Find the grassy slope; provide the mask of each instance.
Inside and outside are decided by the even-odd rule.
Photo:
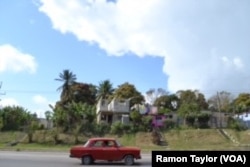
[[[237,149],[241,149],[230,141],[226,139],[221,135],[214,129],[206,129],[200,130],[188,129],[186,130],[172,130],[164,134],[166,139],[168,143],[168,146],[157,146],[151,143],[151,133],[138,133],[135,135],[125,135],[120,137],[109,135],[106,137],[115,137],[124,145],[137,146],[141,148],[144,152],[148,152],[152,150],[164,150],[168,149],[175,150],[191,150],[195,149],[202,150],[216,150]],[[27,144],[27,140],[25,140],[21,143],[15,146],[7,146],[7,143],[23,138],[25,134],[18,132],[0,132],[0,150],[24,150],[55,151],[67,151],[73,144],[73,138],[69,136],[61,134],[60,138],[64,140],[66,144],[60,145],[55,146],[52,142],[52,137],[47,133],[39,132],[35,134],[34,139],[40,143]],[[246,131],[238,132],[231,130],[227,130],[228,134],[229,133],[241,143],[246,144],[250,144],[250,130]],[[84,137],[79,137],[80,141],[84,141],[88,138]],[[42,144],[45,140],[47,144]]]

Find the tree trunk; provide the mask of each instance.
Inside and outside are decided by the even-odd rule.
[[[28,143],[33,143],[33,134],[34,133],[30,132],[28,134]]]

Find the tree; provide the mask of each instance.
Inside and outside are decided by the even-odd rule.
[[[113,94],[114,90],[112,83],[108,80],[105,80],[100,82],[98,87],[97,88],[97,100],[102,99],[100,98],[107,99]]]
[[[70,130],[72,131],[75,138],[75,144],[77,144],[79,142],[78,137],[80,132],[83,127],[84,123],[84,119],[83,119],[85,114],[84,111],[85,109],[82,103],[75,103],[73,100],[73,102],[69,104],[71,105],[69,107],[72,112],[71,115],[71,128]]]
[[[151,105],[153,105],[155,103],[156,99],[160,98],[162,96],[167,96],[168,93],[163,89],[161,88],[157,88],[159,89],[151,89],[146,92],[146,96],[145,97],[147,102]]]
[[[243,113],[247,111],[249,108],[250,110],[250,93],[241,93],[241,95],[240,93],[236,99],[234,99],[233,103],[234,107],[234,111],[238,113]]]
[[[198,105],[199,109],[199,110],[203,110],[208,108],[208,104],[207,103],[204,95],[197,90],[181,90],[176,93],[180,100],[180,105],[184,103],[196,103]]]
[[[143,96],[135,87],[135,86],[127,82],[126,82],[123,84],[119,85],[117,89],[116,88],[112,97],[114,97],[118,99],[124,100],[126,99],[130,99],[130,107],[135,105],[136,104],[140,104],[144,101],[144,97]]]
[[[135,110],[130,112],[130,117],[132,121],[134,126],[139,126],[139,124],[141,124],[142,119],[142,115],[139,113],[140,112]]]
[[[57,127],[63,127],[64,129],[68,129],[65,127],[68,127],[69,123],[69,119],[68,119],[69,117],[66,109],[66,105],[64,104],[60,101],[56,102],[55,107],[51,106],[53,105],[49,105],[53,112],[53,118],[52,116],[53,124]]]
[[[61,143],[60,138],[59,140],[59,135],[61,131],[61,127],[59,126],[67,126],[63,123],[65,123],[65,118],[66,120],[65,112],[61,109],[63,108],[57,107],[53,107],[50,103],[49,106],[52,110],[53,111],[52,118],[54,125],[55,125],[51,132],[54,140],[54,143],[57,144]]]
[[[159,97],[155,100],[154,105],[160,108],[167,109],[169,109],[171,111],[176,111],[178,108],[180,104],[179,103],[179,98],[174,94],[170,94],[172,95],[164,95]]]
[[[221,91],[209,98],[208,103],[209,105],[209,109],[215,111],[220,112],[218,111],[225,112],[231,112],[232,110],[232,103],[234,98],[233,97],[231,94],[231,93],[225,91]]]
[[[35,132],[39,127],[39,126],[36,114],[32,114],[28,112],[28,113],[25,114],[26,119],[27,121],[25,126],[24,127],[24,131],[27,133],[28,137],[28,142],[31,143],[33,142],[33,136]]]
[[[88,86],[89,84],[89,88],[91,92],[91,97],[93,97],[96,101],[97,93],[97,86],[93,84],[89,83]]]
[[[178,114],[184,118],[186,123],[189,125],[193,126],[196,118],[197,118],[201,111],[202,110],[207,109],[207,104],[204,95],[202,94],[197,90],[191,91],[193,90],[188,90],[184,91],[179,91],[177,92],[177,96],[179,96],[180,104],[180,106],[178,110]]]
[[[198,115],[200,113],[199,108],[197,104],[198,103],[183,103],[178,110],[178,114],[184,118],[185,122],[185,124],[187,124],[193,126],[195,121],[195,119]]]
[[[63,70],[63,72],[59,74],[59,78],[54,79],[57,81],[63,82],[63,84],[56,90],[62,91],[61,94],[61,98],[63,102],[67,102],[70,101],[72,93],[70,87],[71,89],[71,85],[76,82],[77,79],[75,74],[74,74],[70,71],[67,69],[65,70]]]
[[[83,131],[87,132],[88,131],[93,131],[92,126],[96,117],[95,108],[92,106],[85,103],[79,103],[73,102],[69,104],[69,109],[71,112],[71,131],[73,131],[73,135],[75,136],[75,142],[77,145],[78,141],[78,137],[80,132]]]
[[[77,103],[79,102],[84,103],[86,103],[90,105],[94,105],[96,102],[96,90],[95,86],[91,84],[75,82],[70,87],[72,93],[71,98],[71,102],[73,101]]]
[[[25,125],[27,121],[26,114],[28,111],[22,107],[18,106],[5,106],[7,107],[3,107],[0,111],[0,114],[3,120],[2,130],[5,131],[7,131],[14,130],[12,131],[19,130]]]
[[[4,125],[3,119],[0,115],[0,131],[1,131]]]

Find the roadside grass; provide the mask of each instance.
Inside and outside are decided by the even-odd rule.
[[[66,145],[56,145],[46,144],[32,143],[28,144],[26,143],[20,143],[17,145],[13,146],[9,146],[2,144],[0,144],[0,150],[4,150],[17,151],[42,151],[47,152],[45,151],[54,152],[52,151],[57,152],[64,152],[69,150],[70,148],[70,146]]]
[[[147,152],[151,152],[153,150],[165,150],[168,148],[165,146],[159,146],[152,143],[151,138],[151,133],[139,132],[136,134],[127,134],[120,137],[113,135],[107,135],[107,137],[113,137],[118,139],[122,145],[127,146],[136,146],[140,148],[141,148],[142,152],[147,153]]]
[[[121,136],[111,135],[107,135],[104,137],[113,137],[118,139],[122,145],[129,146],[137,146],[141,148],[143,153],[147,153],[153,150],[237,150],[242,149],[224,137],[215,129],[184,129],[180,130],[174,129],[168,131],[164,133],[165,138],[168,144],[167,146],[159,146],[152,143],[151,138],[151,133],[146,133],[140,132],[136,134],[128,134]],[[63,141],[63,144],[54,145],[52,134],[45,131],[37,131],[34,135],[34,143],[28,143],[27,138],[26,138],[18,144],[13,146],[7,145],[11,142],[19,140],[26,134],[19,132],[0,132],[0,150],[26,151],[51,151],[68,152],[71,146],[75,145],[74,142],[74,137],[64,134],[60,134],[59,138]],[[250,131],[242,131],[226,130],[241,142],[245,144],[250,144]],[[85,136],[79,136],[80,144],[83,144],[88,138]]]
[[[250,144],[250,130],[242,131],[235,131],[230,129],[226,129],[227,133],[229,133],[231,136],[242,144]]]
[[[25,135],[25,133],[16,131],[10,131],[8,132],[0,132],[0,144],[4,143],[8,143],[9,142],[18,140],[20,137]]]
[[[224,149],[235,148],[232,142],[226,139],[221,135],[214,129],[187,129],[185,130],[171,130],[167,133],[165,133],[165,137],[166,139],[169,143],[169,147],[170,149],[179,150],[219,150]]]

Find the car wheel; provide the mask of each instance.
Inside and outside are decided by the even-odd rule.
[[[126,157],[125,155],[124,161],[125,165],[133,165],[134,163],[134,157],[131,155],[127,155]]]
[[[82,164],[84,165],[88,165],[92,163],[92,159],[91,156],[86,156],[82,157]]]

